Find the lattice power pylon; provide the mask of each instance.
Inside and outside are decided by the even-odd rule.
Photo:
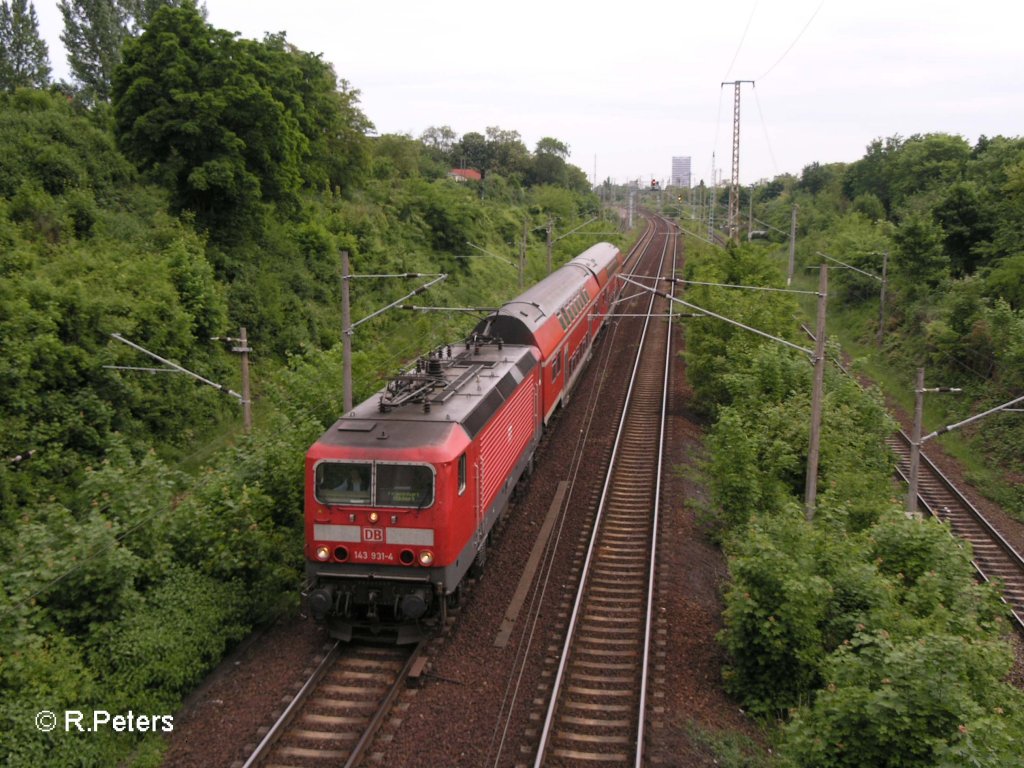
[[[733,141],[732,146],[732,173],[730,190],[727,229],[730,239],[737,241],[739,228],[739,168],[740,146],[740,94],[741,84],[746,83],[754,84],[754,80],[738,80],[730,82],[723,82],[721,86],[734,85]]]

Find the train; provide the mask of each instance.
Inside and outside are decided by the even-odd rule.
[[[531,474],[542,434],[572,392],[617,297],[624,257],[615,245],[599,242],[481,320],[464,340],[428,351],[376,393],[337,420],[308,450],[305,463],[305,596],[309,612],[337,639],[380,638],[401,644],[416,642],[441,624],[458,601],[464,578],[482,569],[495,523],[506,510],[515,488]]]

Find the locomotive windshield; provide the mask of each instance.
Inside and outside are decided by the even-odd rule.
[[[322,461],[316,465],[314,495],[319,502],[330,505],[422,508],[432,506],[434,497],[434,475],[430,466],[423,465]]]
[[[433,474],[430,467],[421,465],[402,465],[377,463],[376,502],[377,506],[411,507],[420,508],[430,506],[433,502]]]
[[[371,501],[371,489],[372,465],[367,463],[320,462],[315,468],[315,496],[322,503],[334,505],[369,505]]]

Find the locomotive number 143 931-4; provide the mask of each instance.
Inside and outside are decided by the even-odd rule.
[[[389,552],[365,551],[357,550],[352,553],[352,559],[358,561],[394,561],[394,555]]]

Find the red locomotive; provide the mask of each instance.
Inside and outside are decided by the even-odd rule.
[[[542,431],[558,406],[567,399],[610,309],[624,257],[615,246],[603,242],[592,247],[481,321],[462,345],[435,350],[335,423],[309,450],[306,459],[305,522],[308,602],[315,619],[327,622],[332,636],[344,639],[366,634],[395,633],[398,642],[414,642],[457,601],[459,585],[472,566],[482,567],[489,533],[506,507],[518,480],[529,472]]]

